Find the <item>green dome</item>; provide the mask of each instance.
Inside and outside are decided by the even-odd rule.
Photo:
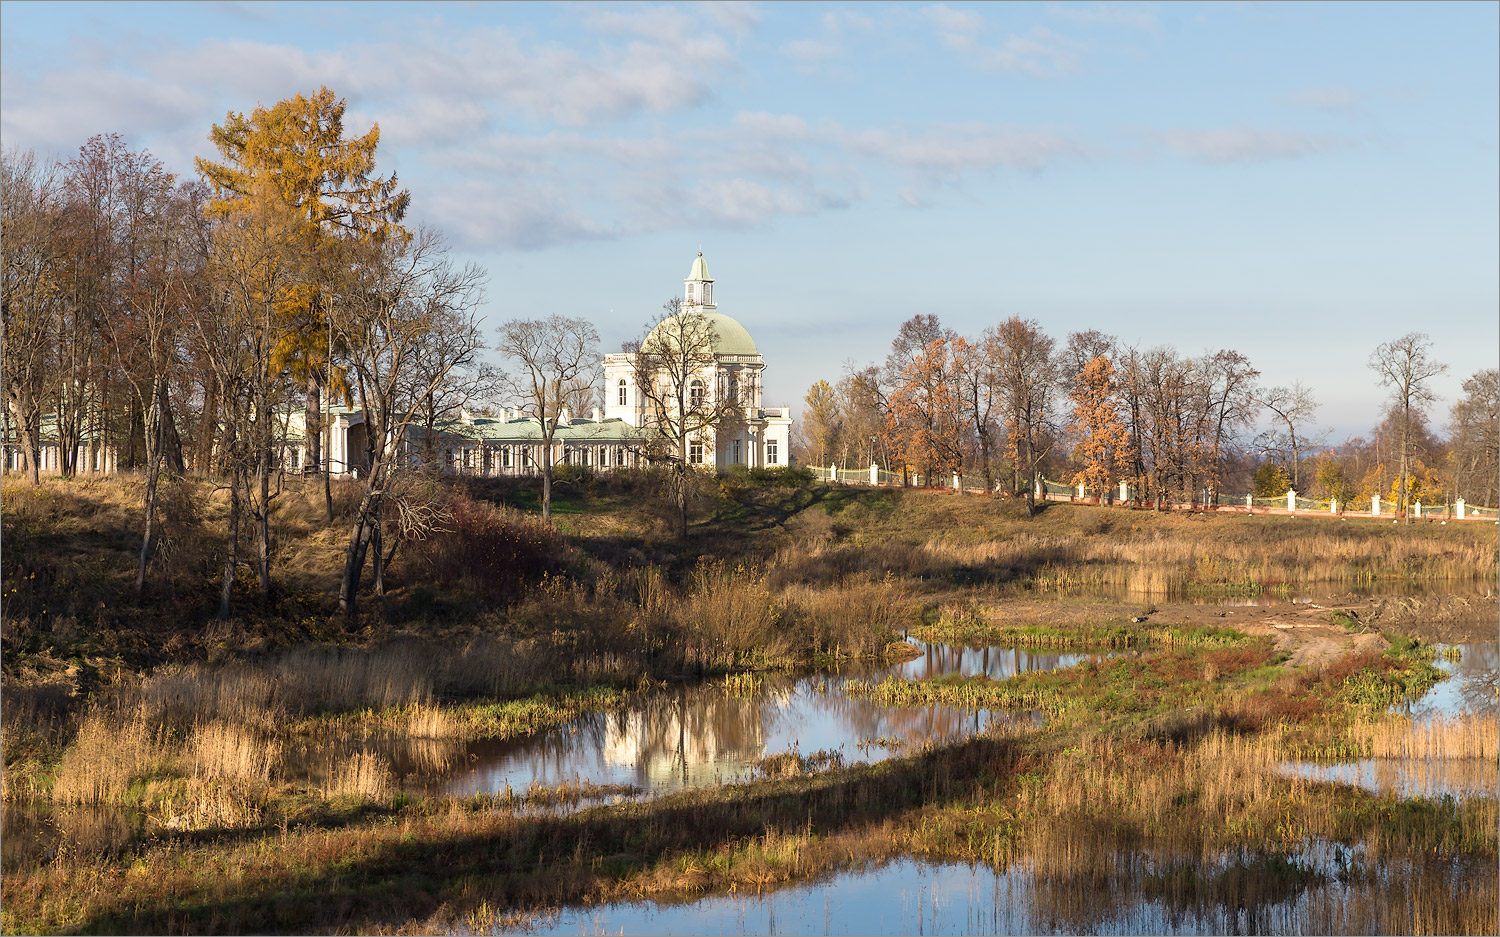
[[[701,316],[707,320],[713,332],[713,352],[722,355],[755,356],[760,354],[752,338],[746,329],[731,317],[717,312],[695,313],[685,312],[678,315],[694,315]],[[648,335],[644,344],[649,346],[659,331],[670,327],[677,317],[672,317],[658,324]]]

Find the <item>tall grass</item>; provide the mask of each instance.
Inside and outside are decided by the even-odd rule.
[[[1436,760],[1459,759],[1478,759],[1493,762],[1500,757],[1500,721],[1492,715],[1465,715],[1416,721],[1406,717],[1392,716],[1376,719],[1365,718],[1353,722],[1347,731],[1349,737],[1370,757],[1392,759]]]

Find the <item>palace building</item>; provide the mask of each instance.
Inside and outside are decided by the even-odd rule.
[[[742,401],[732,420],[688,443],[688,460],[707,468],[787,466],[789,459],[791,417],[789,407],[764,407],[762,384],[765,361],[749,332],[734,319],[718,311],[712,279],[700,251],[685,281],[680,315],[703,316],[711,328],[712,362],[691,377],[691,394],[730,395]],[[635,355],[615,352],[604,356],[604,408],[595,407],[587,417],[563,410],[554,437],[553,465],[578,465],[601,472],[645,464],[653,430],[649,427],[647,402],[636,386]],[[541,424],[536,417],[508,407],[491,417],[464,412],[459,420],[443,426],[430,449],[440,460],[439,469],[449,473],[484,477],[533,475],[541,473]],[[325,428],[325,448],[336,474],[361,470],[362,428],[358,411],[339,408],[333,415],[333,437],[330,442]],[[406,445],[414,460],[427,450],[421,427],[408,427]],[[300,450],[301,413],[293,413],[295,442],[291,449]],[[288,463],[294,468],[301,452],[288,451]],[[656,327],[671,328],[671,318]]]

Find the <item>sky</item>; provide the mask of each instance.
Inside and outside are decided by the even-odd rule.
[[[797,405],[811,383],[884,358],[901,321],[924,312],[970,338],[1011,315],[1037,320],[1061,345],[1070,332],[1095,328],[1143,348],[1167,344],[1190,356],[1227,347],[1247,355],[1267,385],[1308,384],[1331,442],[1366,432],[1379,420],[1384,395],[1367,363],[1375,346],[1411,331],[1426,332],[1449,371],[1434,382],[1439,428],[1466,378],[1500,360],[1500,3],[1260,4],[554,4],[34,3],[0,2],[0,145],[68,159],[91,134],[115,131],[188,177],[194,156],[215,156],[206,135],[224,116],[326,86],[347,99],[346,133],[382,130],[377,165],[412,191],[410,220],[442,229],[458,256],[488,269],[487,324],[558,313],[592,320],[607,352],[633,337],[675,295],[700,247],[715,279],[719,309],[748,328],[766,359],[765,405]]]

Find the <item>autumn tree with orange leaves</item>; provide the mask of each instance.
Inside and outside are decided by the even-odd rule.
[[[1098,355],[1090,361],[1076,379],[1070,395],[1074,408],[1074,418],[1071,429],[1083,437],[1075,451],[1075,457],[1082,467],[1073,477],[1074,484],[1082,484],[1100,491],[1101,497],[1117,480],[1128,472],[1133,459],[1133,447],[1130,435],[1120,417],[1116,393],[1114,370],[1108,357]]]
[[[885,367],[891,388],[882,440],[904,465],[921,467],[926,483],[930,485],[935,476],[957,471],[961,467],[963,430],[954,376],[955,364],[952,352],[953,334],[942,327],[935,315],[918,315],[902,324]]]

